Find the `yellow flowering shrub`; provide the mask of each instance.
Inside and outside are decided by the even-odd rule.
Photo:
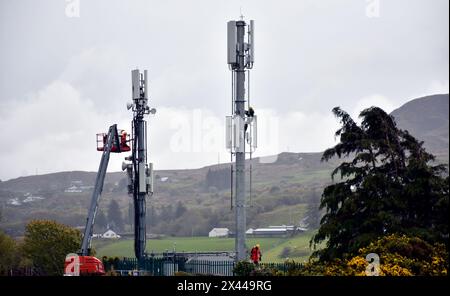
[[[431,275],[447,275],[448,265],[448,253],[444,244],[436,244],[432,245],[417,237],[411,237],[404,235],[400,235],[392,234],[379,239],[368,246],[359,250],[359,255],[364,256],[370,253],[375,253],[379,255],[380,259],[380,275],[392,276]]]
[[[393,234],[381,238],[373,242],[365,248],[361,248],[356,256],[346,256],[342,259],[335,259],[329,262],[322,262],[310,260],[305,266],[297,275],[314,275],[337,276],[366,276],[366,269],[369,263],[366,260],[366,256],[371,253],[377,254],[380,260],[379,265],[379,275],[382,276],[446,276],[448,268],[448,253],[444,244],[436,244],[432,245],[419,238]]]

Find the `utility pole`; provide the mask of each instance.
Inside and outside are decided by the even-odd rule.
[[[227,148],[231,153],[231,161],[235,155],[235,168],[231,167],[232,173],[232,181],[231,196],[233,199],[233,183],[235,187],[235,243],[236,261],[242,260],[247,257],[246,239],[245,235],[246,229],[246,177],[245,179],[246,167],[245,161],[246,155],[246,142],[251,146],[248,153],[252,153],[256,146],[256,137],[252,137],[256,130],[256,118],[253,110],[249,105],[246,111],[246,102],[247,102],[245,86],[246,76],[246,70],[253,68],[254,56],[254,21],[250,21],[247,32],[248,36],[246,43],[246,23],[242,17],[240,21],[228,21],[228,63],[229,67],[232,72],[232,116],[227,116]],[[233,171],[235,177],[233,182]]]

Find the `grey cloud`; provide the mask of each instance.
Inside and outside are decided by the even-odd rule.
[[[150,70],[151,104],[156,107],[192,110],[196,108],[208,110],[219,119],[230,113],[230,75],[226,63],[226,21],[238,18],[240,6],[245,16],[256,20],[256,62],[251,74],[251,99],[256,109],[272,110],[299,127],[282,124],[280,149],[324,149],[329,142],[316,139],[294,115],[300,113],[312,120],[327,122],[323,129],[333,126],[329,120],[331,108],[338,105],[351,112],[358,107],[381,98],[380,104],[397,107],[409,99],[434,92],[448,92],[449,51],[448,42],[448,0],[380,0],[380,18],[368,18],[365,13],[368,2],[364,0],[253,1],[241,0],[220,1],[200,0],[138,1],[100,0],[80,0],[80,18],[68,18],[65,14],[66,0],[21,1],[5,0],[0,2],[0,122],[9,122],[14,114],[19,114],[30,95],[46,89],[54,80],[72,86],[94,119],[126,121],[129,115],[123,107],[130,96],[130,70],[137,67]],[[289,142],[289,127],[319,144],[309,147]],[[183,164],[186,168],[205,163],[199,157]],[[72,124],[61,120],[60,129],[72,130]],[[36,119],[29,114],[21,133]],[[82,170],[92,165],[86,160],[79,163]],[[65,102],[56,96],[50,96],[56,105]],[[61,115],[48,113],[48,123]],[[171,160],[173,156],[159,154],[161,159]],[[207,161],[217,158],[211,154]],[[1,134],[6,127],[0,126]],[[3,178],[9,174],[2,171]]]

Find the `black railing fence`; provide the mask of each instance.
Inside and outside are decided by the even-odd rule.
[[[172,276],[178,274],[187,273],[195,275],[206,275],[229,276],[235,275],[234,270],[237,263],[232,260],[220,260],[195,258],[177,257],[152,257],[139,260],[132,258],[127,258],[104,261],[106,271],[114,273],[118,275],[141,275],[164,276]],[[302,269],[303,263],[287,262],[285,263],[259,263],[256,268],[260,270],[265,269],[284,272],[294,269]]]

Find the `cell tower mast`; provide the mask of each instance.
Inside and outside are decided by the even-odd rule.
[[[135,220],[134,219],[135,246],[134,246],[136,258],[140,259],[145,256],[146,238],[146,198],[153,193],[153,167],[152,163],[147,164],[147,123],[144,119],[145,115],[156,113],[156,109],[148,107],[148,87],[147,70],[142,74],[138,69],[131,71],[132,77],[132,96],[133,102],[127,104],[127,109],[131,109],[133,113],[132,128],[132,155],[124,158],[132,163],[122,163],[122,169],[127,171],[128,179],[128,193],[133,196]]]
[[[256,117],[253,110],[249,105],[249,97],[246,98],[245,83],[247,69],[252,69],[254,61],[254,22],[253,20],[247,25],[242,16],[239,21],[229,21],[227,25],[228,43],[228,57],[227,59],[229,67],[232,72],[232,116],[227,116],[226,143],[227,148],[231,153],[231,160],[233,163],[233,154],[235,158],[234,170],[232,164],[232,182],[231,195],[233,199],[233,191],[235,191],[235,243],[236,261],[242,260],[247,257],[246,239],[245,235],[246,229],[246,178],[245,180],[246,166],[245,162],[246,154],[246,144],[248,144],[250,157],[256,146]],[[246,39],[246,27],[248,27]]]

